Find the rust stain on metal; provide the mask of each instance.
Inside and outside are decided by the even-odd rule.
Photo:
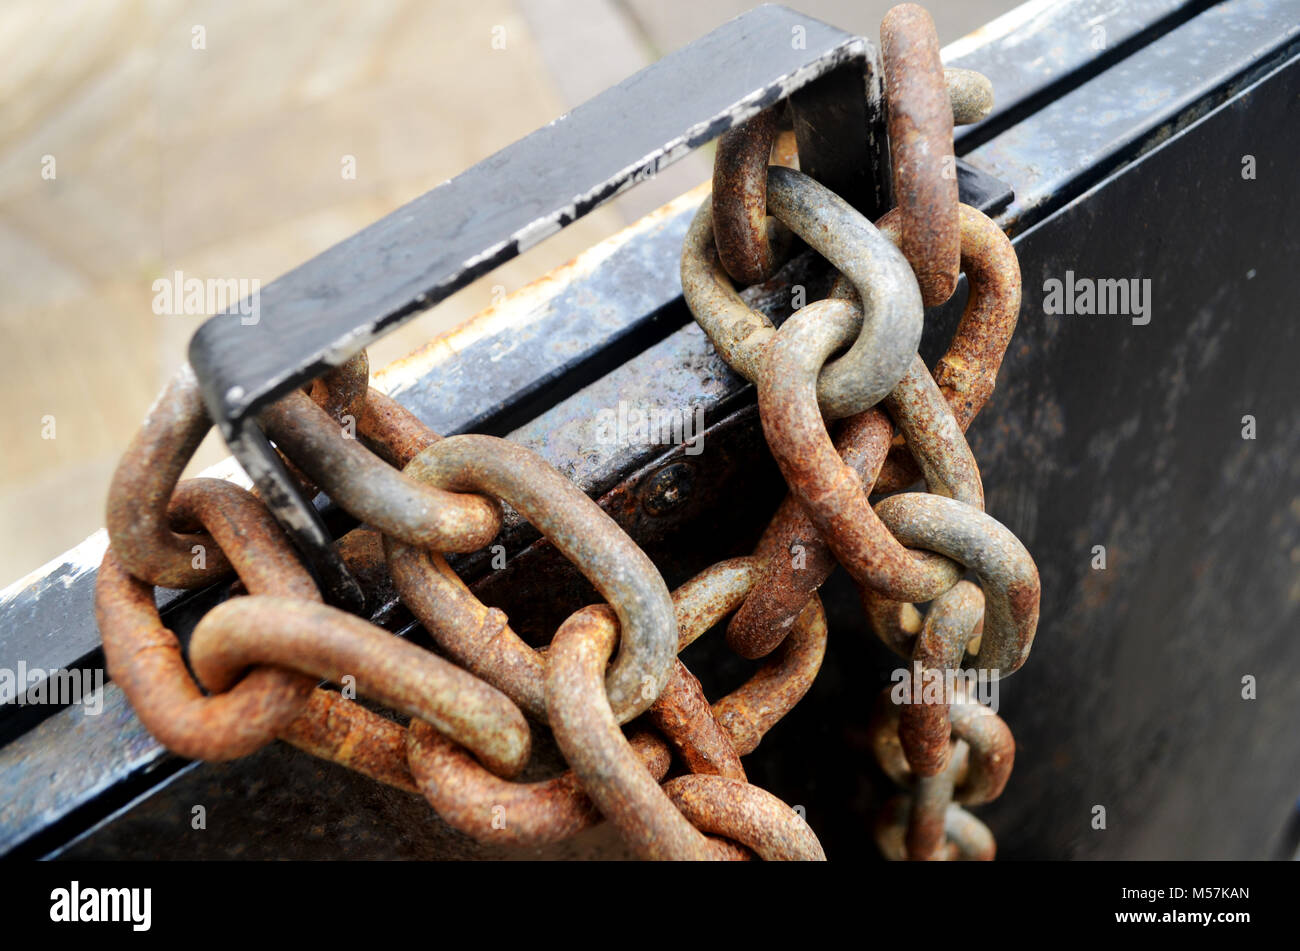
[[[820,669],[825,653],[827,633],[826,616],[820,600],[813,592],[781,646],[742,686],[714,704],[713,714],[730,735],[732,744],[739,755],[747,755],[756,749],[764,735],[792,709],[806,694]]]
[[[712,195],[713,230],[720,262],[732,279],[742,284],[760,283],[771,277],[780,263],[783,245],[789,245],[789,235],[767,213],[767,170],[777,132],[776,108],[770,108],[728,131],[719,139],[715,156]]]
[[[433,445],[411,461],[403,472],[417,483],[457,491],[482,491],[506,500],[580,570],[616,611],[622,631],[618,654],[607,677],[609,701],[621,723],[645,711],[662,690],[668,678],[676,652],[677,632],[669,591],[654,564],[609,515],[561,473],[535,453],[507,440],[481,435],[457,435]]]
[[[843,342],[850,350],[824,366],[817,384],[818,402],[831,419],[857,414],[878,403],[903,377],[916,351],[922,328],[922,307],[916,280],[900,252],[849,204],[809,177],[789,168],[771,166],[767,175],[767,209],[851,280],[861,308],[844,305],[853,326]],[[736,291],[717,259],[711,205],[704,202],[692,223],[683,247],[681,274],[684,297],[695,318],[729,366],[754,383],[762,377],[774,331],[767,317],[749,307]]]
[[[350,677],[358,692],[425,721],[472,750],[488,768],[503,776],[515,776],[528,760],[531,738],[523,713],[504,694],[460,668],[357,617],[320,603],[256,595],[225,602],[206,614],[196,627],[190,643],[190,661],[199,680],[212,691],[227,690],[248,666],[259,663],[295,670],[342,684]]]
[[[959,688],[948,713],[951,719],[953,742],[968,749],[969,756],[954,773],[954,801],[968,805],[984,804],[998,797],[1004,789],[1014,765],[1015,742],[1004,720],[989,708],[977,702]],[[895,782],[906,789],[913,789],[918,778],[904,754],[898,726],[906,704],[895,704],[890,695],[892,688],[887,688],[878,696],[868,727],[872,750],[883,771]]]
[[[95,612],[103,643],[108,676],[123,689],[141,721],[165,747],[183,757],[206,760],[225,760],[247,755],[267,744],[303,711],[316,680],[283,670],[257,668],[241,678],[236,670],[224,695],[205,697],[189,675],[176,636],[163,625],[155,604],[152,584],[133,577],[112,546],[108,547],[96,580]],[[270,513],[248,492],[231,483],[207,478],[183,482],[176,492],[172,507],[178,518],[203,523],[214,533],[208,552],[209,564],[222,549],[228,552],[245,586],[252,592],[301,599],[295,603],[309,604],[321,596]]]
[[[406,542],[442,551],[469,552],[487,546],[500,530],[501,516],[499,504],[480,495],[449,492],[409,479],[365,448],[361,441],[351,436],[305,394],[294,392],[262,411],[259,418],[269,437],[303,469],[339,506],[362,521]]]
[[[1021,277],[1017,257],[1009,238],[991,219],[968,205],[960,205],[961,246],[961,266],[970,283],[970,295],[948,350],[935,365],[933,378],[947,402],[961,432],[965,432],[994,391],[1000,366],[1018,321],[1021,302]],[[913,484],[922,473],[906,449],[898,446],[890,454],[881,473],[876,491],[893,492]],[[884,216],[876,226],[897,245],[901,240],[901,218],[897,209]]]
[[[538,846],[566,839],[601,820],[601,816],[572,770],[543,781],[524,783],[506,781],[485,769],[465,750],[421,721],[413,721],[406,740],[407,755],[415,781],[436,812],[451,826],[485,844],[503,843],[518,846]],[[658,781],[667,773],[671,758],[667,745],[651,734],[641,730],[628,738],[628,744],[651,780]]]
[[[368,354],[363,350],[339,366],[332,369],[304,388],[316,403],[336,421],[344,424],[349,418],[355,424],[361,420],[365,410],[369,385],[369,367]]]
[[[549,720],[557,743],[585,790],[606,818],[618,828],[625,840],[645,858],[656,860],[672,859],[707,860],[718,856],[715,848],[677,809],[632,750],[618,726],[605,693],[604,670],[618,638],[618,624],[612,609],[602,605],[585,608],[571,616],[558,630],[548,653],[545,681],[545,693]]]
[[[815,527],[795,494],[786,497],[760,540],[755,556],[761,564],[760,573],[745,601],[727,628],[727,644],[739,654],[750,659],[766,656],[782,642],[815,591],[819,589],[838,564],[832,550]],[[841,422],[834,444],[844,464],[855,472],[865,487],[873,484],[889,446],[892,429],[885,415],[873,409]]]
[[[374,388],[370,388],[361,414],[358,418],[357,434],[368,447],[390,465],[400,469],[422,451],[437,442],[442,437],[425,425],[412,413],[399,403]]]
[[[691,773],[723,776],[744,781],[746,775],[730,733],[720,722],[705,696],[697,678],[678,659],[666,687],[648,711],[651,721],[664,734]]]
[[[280,739],[316,757],[336,763],[391,786],[412,793],[419,792],[406,759],[406,728],[353,702],[334,692],[318,688],[312,691],[305,711],[280,733]]]
[[[784,323],[769,349],[766,369],[759,391],[760,414],[767,442],[790,488],[838,559],[856,580],[900,601],[926,602],[949,588],[960,578],[958,564],[928,552],[909,552],[874,514],[857,473],[841,459],[829,435],[816,399],[816,377],[827,357],[856,333],[850,306],[843,300],[823,300],[805,307]]]
[[[544,658],[541,653],[526,643],[513,631],[504,612],[484,605],[469,589],[441,555],[385,538],[384,544],[393,581],[402,600],[430,634],[454,660],[507,695],[531,716],[544,722],[546,715],[543,687]]]
[[[170,529],[167,513],[172,494],[184,469],[211,426],[196,378],[187,363],[165,386],[117,466],[110,485],[105,522],[115,555],[132,575],[154,585],[175,588],[192,588],[211,583],[215,578],[230,571],[230,562],[208,535],[179,535]],[[196,569],[194,547],[200,546],[209,553],[205,566]]]
[[[932,18],[922,7],[911,3],[895,6],[886,13],[881,26],[882,57],[888,114],[888,129],[895,201],[903,219],[901,249],[916,274],[925,306],[935,306],[949,299],[956,286],[959,270],[958,190],[953,145],[953,112],[944,77],[937,34]]]
[[[742,781],[718,776],[688,775],[669,780],[662,788],[672,803],[695,827],[743,844],[767,861],[825,861],[825,854],[816,836],[794,809],[765,790]]]
[[[874,507],[879,520],[900,544],[942,553],[975,572],[986,598],[983,633],[977,657],[979,667],[995,678],[1008,676],[1022,666],[1029,654],[1037,627],[1041,584],[1033,559],[1013,532],[988,515],[958,501],[926,493],[906,493],[885,498]],[[895,598],[916,602],[919,598]]]
[[[909,702],[900,707],[898,728],[903,751],[914,773],[923,777],[937,776],[947,767],[951,749],[949,743],[951,728],[947,698],[939,691],[925,689],[927,684],[946,683],[942,676],[960,667],[973,633],[980,624],[984,608],[984,593],[975,585],[963,580],[932,602],[912,654],[912,673],[916,682]],[[942,694],[937,699],[930,695],[936,692]]]

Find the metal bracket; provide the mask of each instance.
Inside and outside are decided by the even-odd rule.
[[[784,98],[793,100],[800,153],[811,172],[873,217],[885,209],[883,111],[876,51],[866,40],[780,6],[768,5],[752,10],[650,66],[276,280],[260,292],[255,323],[231,314],[212,316],[194,335],[188,351],[209,411],[233,453],[297,545],[333,603],[359,610],[362,593],[333,551],[319,514],[290,478],[255,419],[258,410],[352,357],[376,338],[681,157]]]
[[[868,41],[781,6],[766,5],[752,10],[659,61],[300,266],[260,291],[255,322],[233,314],[212,316],[194,335],[188,352],[210,413],[233,453],[304,556],[331,601],[356,611],[362,607],[362,592],[337,557],[319,513],[291,479],[256,420],[258,410],[347,360],[381,335],[676,160],[784,98],[791,103],[802,168],[874,219],[890,207],[881,74],[875,47]]]

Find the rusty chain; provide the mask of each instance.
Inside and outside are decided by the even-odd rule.
[[[809,690],[826,654],[827,623],[817,592],[838,563],[860,584],[864,612],[883,643],[909,660],[919,680],[952,674],[973,663],[998,678],[1023,665],[1036,630],[1039,590],[1034,562],[1012,533],[985,513],[980,472],[963,434],[990,395],[1020,308],[1016,254],[996,224],[957,201],[951,126],[984,117],[993,93],[981,75],[941,67],[933,24],[923,9],[907,3],[890,11],[881,27],[896,209],[875,224],[800,171],[784,116],[771,110],[726,134],[718,147],[712,195],[695,216],[682,251],[682,290],[695,317],[729,365],[756,384],[763,432],[791,491],[750,556],[717,563],[670,593],[654,564],[598,505],[532,451],[482,434],[441,438],[393,400],[371,388],[365,353],[262,411],[258,420],[305,491],[322,491],[363,525],[335,543],[342,560],[362,579],[387,578],[445,655],[440,657],[324,602],[284,534],[257,496],[223,480],[179,478],[210,425],[193,372],[184,367],[163,391],[117,468],[108,498],[109,546],[97,580],[95,605],[108,669],[149,731],[173,753],[206,761],[242,757],[277,739],[424,798],[449,825],[482,842],[534,846],[563,840],[605,818],[645,859],[825,859],[821,844],[796,809],[748,782],[742,760]],[[1015,751],[1007,725],[957,678],[954,693],[899,705],[883,694],[871,718],[871,746],[884,773],[904,789],[879,815],[876,838],[887,858],[992,858],[993,835],[963,807],[993,800],[1007,782]],[[569,616],[542,650],[523,642],[504,613],[477,600],[443,555],[484,549],[501,531],[503,502],[525,517],[606,599]],[[802,307],[778,328],[744,303],[735,286],[771,279],[797,236],[840,272],[829,297]],[[747,683],[712,704],[678,653],[728,616],[727,644],[758,665]],[[205,587],[234,573],[241,585],[198,623],[185,654],[154,606],[153,587]],[[949,297],[964,269],[972,292],[949,350],[931,372],[917,354],[924,309]],[[537,782],[519,780],[532,752],[529,720],[549,727],[570,771]],[[406,727],[321,684],[345,685],[410,719]],[[904,490],[921,478],[927,487],[870,503],[871,494]]]

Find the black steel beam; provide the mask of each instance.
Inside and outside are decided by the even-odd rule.
[[[259,296],[256,321],[242,313],[211,317],[191,340],[190,357],[212,416],[230,448],[317,577],[328,600],[353,610],[362,609],[362,594],[332,548],[330,533],[291,477],[254,418],[256,411],[358,353],[376,338],[591,211],[604,202],[767,107],[791,96],[801,155],[808,171],[873,217],[884,212],[888,195],[880,186],[885,139],[880,80],[871,43],[778,5],[763,5],[727,23],[492,156],[271,283]]]

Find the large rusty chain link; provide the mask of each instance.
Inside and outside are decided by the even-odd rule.
[[[258,419],[303,491],[322,492],[363,525],[335,543],[341,558],[359,577],[387,577],[444,654],[440,656],[327,604],[270,512],[254,494],[224,480],[179,478],[210,425],[193,372],[184,367],[165,388],[117,468],[107,501],[110,544],[97,579],[96,608],[108,670],[152,735],[177,755],[210,761],[242,757],[277,739],[424,798],[449,825],[482,842],[535,846],[565,839],[605,818],[639,856],[655,859],[825,859],[822,847],[798,810],[748,782],[742,760],[809,690],[825,656],[828,626],[817,590],[839,563],[860,584],[864,611],[878,637],[927,677],[970,667],[1005,677],[1025,662],[1037,626],[1038,578],[1032,559],[1010,531],[984,512],[983,483],[963,434],[990,395],[1019,311],[1019,271],[1008,239],[982,214],[957,202],[952,123],[979,120],[991,107],[991,89],[980,75],[942,69],[930,16],[914,4],[893,8],[881,28],[896,209],[875,224],[801,171],[784,115],[764,112],[721,139],[711,195],[694,218],[682,254],[682,282],[687,304],[726,362],[757,385],[762,430],[791,491],[750,556],[717,563],[670,593],[653,562],[597,504],[532,451],[483,434],[442,438],[370,384],[365,353],[263,410]],[[883,695],[871,719],[871,744],[883,772],[905,790],[879,816],[876,838],[888,858],[992,858],[993,835],[963,807],[993,800],[1005,786],[1015,751],[1008,727],[959,680],[954,694],[899,705]],[[501,531],[503,502],[522,515],[589,580],[605,601],[574,612],[541,650],[517,636],[504,612],[480,602],[443,557],[485,549]],[[802,307],[778,328],[744,303],[735,285],[770,280],[799,238],[839,271],[829,298]],[[677,654],[728,616],[727,644],[757,666],[747,683],[713,703]],[[205,587],[234,573],[240,584],[198,623],[186,651],[159,618],[152,589]],[[932,373],[917,354],[925,307],[947,300],[964,269],[972,292],[951,345]],[[530,720],[548,727],[570,771],[537,782],[519,779],[532,754]],[[345,685],[410,720],[406,727],[321,684]],[[870,500],[921,480],[927,489]]]
[[[983,481],[963,434],[990,396],[1020,310],[1020,274],[1014,251],[1005,234],[983,214],[958,202],[952,124],[979,119],[991,106],[991,88],[978,74],[942,70],[933,22],[922,8],[906,3],[887,13],[881,29],[895,208],[873,226],[854,211],[823,203],[814,224],[795,195],[815,194],[817,185],[789,168],[766,164],[776,120],[765,115],[725,135],[718,150],[730,173],[748,180],[715,193],[701,208],[687,237],[682,266],[683,290],[697,320],[733,369],[756,384],[764,436],[791,490],[754,552],[760,578],[729,624],[727,643],[745,657],[762,658],[781,645],[809,598],[841,563],[860,586],[866,615],[883,642],[910,659],[920,682],[970,666],[993,680],[1011,674],[1026,661],[1037,626],[1040,582],[1032,558],[1011,532],[984,512]],[[954,789],[964,783],[970,756],[966,735],[977,710],[999,726],[995,748],[976,750],[996,760],[1001,778],[958,800],[967,804],[987,801],[1001,792],[1015,747],[1001,718],[966,694],[959,678],[952,696],[912,698],[874,717],[874,749],[886,773],[910,791],[888,805],[876,829],[881,850],[890,858],[992,858],[992,833],[954,802]],[[803,305],[778,328],[744,303],[733,284],[767,280],[776,268],[770,250],[777,226],[767,214],[802,238],[840,271],[828,299]],[[970,279],[970,296],[948,350],[931,372],[915,351],[920,303],[931,307],[949,299],[962,269]],[[881,346],[879,289],[902,280],[917,290],[903,298],[910,320],[885,312],[909,346]],[[921,478],[928,488],[870,502],[870,496],[904,490]],[[900,751],[897,760],[885,760],[887,739]],[[849,253],[838,245],[847,235],[854,246]],[[931,602],[924,619],[914,604]],[[838,384],[852,374],[857,390]],[[833,438],[826,421],[839,421]]]

